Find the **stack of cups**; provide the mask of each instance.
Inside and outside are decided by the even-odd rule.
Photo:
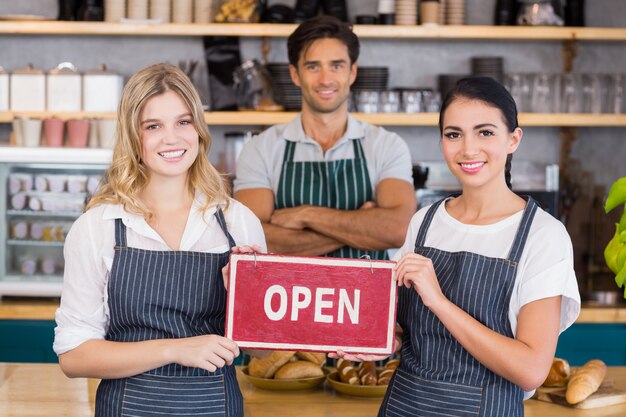
[[[449,0],[440,0],[439,3],[439,16],[438,20],[440,25],[445,25],[446,23],[446,19],[447,1]]]
[[[212,7],[213,7],[213,0],[194,0],[194,23],[210,23],[213,19]]]
[[[192,23],[193,5],[192,0],[173,0],[172,17],[172,21],[175,23]]]
[[[452,25],[465,25],[465,0],[447,0],[446,5],[446,23]]]
[[[378,5],[379,23],[387,25],[391,25],[395,24],[395,0],[378,0]]]
[[[118,22],[122,19],[125,18],[126,0],[105,0],[104,5],[104,20],[108,22]]]
[[[171,0],[150,0],[150,18],[162,21],[162,22],[166,23],[170,22],[171,18]]]
[[[396,0],[395,10],[396,14],[395,21],[397,25],[416,25],[418,13],[417,4],[417,0]]]
[[[129,19],[140,20],[144,20],[148,19],[148,0],[128,0],[128,11],[127,15]]]
[[[439,23],[439,0],[421,0],[419,4],[419,9],[420,23],[423,25],[435,25]]]

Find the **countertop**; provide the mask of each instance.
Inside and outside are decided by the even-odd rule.
[[[53,320],[55,311],[59,304],[59,299],[33,298],[19,298],[5,297],[0,299],[0,320],[4,319]],[[582,307],[581,313],[576,322],[579,323],[626,323],[626,303],[621,307]]]
[[[0,415],[4,417],[64,417],[85,417],[93,415],[92,402],[96,385],[93,381],[82,378],[72,379],[65,378],[57,364],[24,364],[0,363]],[[326,382],[322,388],[307,391],[281,392],[261,390],[247,382],[238,368],[239,382],[244,395],[245,417],[273,417],[282,416],[317,417],[361,417],[376,416],[382,398],[360,398],[341,395],[334,392]],[[626,415],[626,404],[587,410],[576,410],[558,405],[529,399],[525,404],[525,417],[622,417]],[[626,389],[626,367],[610,367],[607,378],[613,379],[615,387]]]

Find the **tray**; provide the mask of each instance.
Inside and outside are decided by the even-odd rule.
[[[312,389],[317,387],[323,383],[327,376],[328,372],[325,368],[323,368],[324,374],[323,376],[297,379],[278,379],[255,377],[248,374],[248,367],[242,368],[242,372],[247,380],[252,384],[258,388],[277,391],[290,391]]]
[[[339,379],[338,373],[334,371],[327,376],[327,380],[332,387],[338,392],[343,394],[361,397],[382,397],[385,395],[388,385],[353,385],[341,382]]]

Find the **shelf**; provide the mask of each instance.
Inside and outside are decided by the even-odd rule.
[[[21,210],[9,209],[6,213],[10,216],[35,217],[55,217],[74,218],[78,218],[83,212],[75,212],[53,211],[43,211]]]
[[[288,37],[297,26],[293,24],[257,24],[235,23],[185,24],[140,24],[101,22],[22,21],[0,21],[0,34],[19,35],[19,34],[60,35],[148,36],[209,36]],[[458,26],[450,25],[434,26],[410,25],[406,26],[386,25],[354,25],[354,31],[361,38],[420,39],[456,39],[489,40],[493,39],[512,40],[571,40],[602,41],[626,41],[626,28],[586,28],[564,27],[494,26],[464,25]]]
[[[528,113],[521,113],[518,118],[522,127],[548,126],[565,127],[621,127],[626,126],[626,114],[568,114],[556,113],[550,114]],[[240,126],[251,125],[266,126],[288,122],[296,116],[298,112],[266,112],[244,111],[233,111],[229,112],[205,112],[205,120],[208,125]],[[377,113],[373,114],[359,113],[350,113],[356,118],[372,124],[383,126],[436,126],[438,122],[438,113]],[[117,116],[113,113],[55,113],[39,112],[33,113],[15,112],[0,112],[0,123],[7,123],[13,120],[14,115],[43,118],[53,115],[64,119],[71,118],[108,118],[112,119]]]
[[[27,246],[50,247],[63,247],[65,242],[55,241],[47,241],[29,240],[7,239],[6,244],[12,246]]]
[[[28,276],[12,275],[7,275],[0,280],[0,297],[4,295],[34,297],[60,297],[63,284],[61,276],[43,275]]]

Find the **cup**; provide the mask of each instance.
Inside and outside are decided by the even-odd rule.
[[[419,12],[420,20],[422,25],[434,25],[438,24],[439,16],[439,0],[421,0],[419,4]]]
[[[90,125],[89,120],[85,119],[71,119],[67,121],[68,135],[68,143],[70,147],[76,147],[78,148],[87,146],[89,135],[89,129]]]
[[[91,119],[90,122],[88,145],[89,148],[99,148],[100,146],[99,140],[98,125],[98,121],[95,119]]]
[[[415,90],[406,90],[402,92],[402,106],[404,113],[416,113],[424,111],[423,107],[422,98],[422,92]]]
[[[24,146],[23,134],[22,127],[22,118],[14,118],[12,122],[12,126],[15,140],[15,145],[20,147]]]
[[[113,119],[101,119],[97,121],[99,143],[100,147],[108,149],[112,149],[114,147],[116,136],[117,120]]]
[[[567,73],[561,75],[561,79],[560,88],[561,86],[560,112],[565,113],[580,113],[582,109],[581,86],[581,79],[575,74]]]
[[[65,124],[63,120],[56,118],[48,118],[43,120],[43,125],[45,142],[46,146],[53,147],[59,147],[63,146],[64,134],[64,128]]]
[[[28,147],[38,147],[41,141],[42,127],[42,120],[36,119],[25,118],[21,120],[22,124],[23,146]]]

